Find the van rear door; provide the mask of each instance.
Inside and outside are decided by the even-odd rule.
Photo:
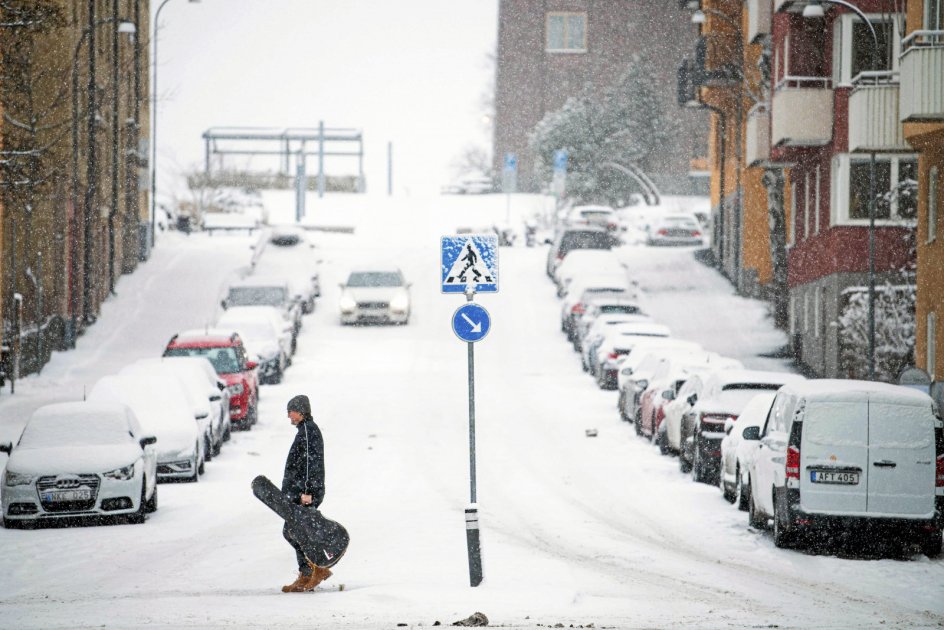
[[[869,471],[868,466],[868,403],[864,397],[858,401],[809,402],[803,414],[800,472],[800,492],[802,509],[809,512],[831,514],[864,514],[867,509]]]
[[[935,482],[935,460],[934,419],[930,405],[900,404],[872,401],[869,406],[869,461],[868,510],[869,514],[919,518],[932,518],[934,510]]]

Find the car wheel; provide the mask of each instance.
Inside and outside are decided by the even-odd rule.
[[[222,437],[222,441],[225,442],[229,441],[231,438],[231,434],[232,428],[231,424],[227,424],[224,430],[223,436]]]
[[[633,420],[634,428],[635,432],[637,436],[642,436],[641,418],[641,414],[637,411],[634,416],[634,422]]]
[[[213,448],[213,457],[220,455],[224,438],[222,435],[216,443]]]
[[[724,465],[722,464],[718,474],[718,485],[723,496],[726,501],[733,504],[736,499],[734,492],[728,489],[727,485],[724,480]]]
[[[204,437],[204,462],[208,462],[212,460],[213,456],[212,435],[208,433]]]
[[[766,519],[759,512],[753,497],[753,493],[751,490],[749,498],[749,507],[748,509],[749,525],[757,529],[762,529],[766,527]]]
[[[653,445],[657,443],[658,439],[658,432],[656,428],[655,427],[655,423],[653,423],[652,426],[652,430],[649,436],[650,442]]]
[[[664,455],[668,455],[669,451],[668,440],[666,432],[663,431],[659,433],[658,439],[658,443],[660,454]]]
[[[794,547],[795,542],[795,533],[787,531],[786,522],[781,513],[783,511],[778,504],[777,498],[775,496],[773,500],[774,514],[774,542],[777,547],[786,549]],[[788,513],[786,516],[789,517]]]
[[[930,558],[936,558],[942,553],[942,544],[944,533],[939,529],[935,529],[934,531],[926,535],[925,539],[921,542],[921,550],[923,554]]]
[[[680,471],[684,474],[688,474],[691,470],[691,463],[687,460],[686,460],[684,456],[684,452],[680,452],[678,457]]]
[[[148,513],[153,513],[157,511],[158,507],[158,489],[156,485],[155,487],[150,500],[147,501],[146,505],[146,509]]]
[[[735,498],[739,511],[748,511],[749,491],[749,484],[745,485],[742,481],[742,477],[739,468],[735,470],[736,472]]]
[[[146,484],[143,479],[141,493],[138,510],[127,516],[127,522],[130,524],[143,524],[146,519],[147,510],[146,495]]]

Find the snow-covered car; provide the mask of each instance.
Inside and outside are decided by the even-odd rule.
[[[9,443],[0,445],[0,451],[9,455],[1,487],[4,527],[11,528],[68,517],[126,516],[131,523],[143,523],[147,513],[157,510],[156,437],[142,428],[133,411],[126,406],[112,403],[70,402],[47,405],[36,410],[27,423],[15,447]]]
[[[129,373],[105,376],[95,383],[88,396],[90,402],[120,403],[130,407],[146,433],[157,437],[157,481],[186,480],[196,482],[204,470],[204,433],[194,419],[192,407],[176,379],[165,371],[151,374],[142,371],[135,373]]]
[[[589,227],[565,228],[559,231],[551,241],[546,264],[546,274],[553,279],[555,269],[571,251],[581,249],[609,250],[619,244],[619,239],[604,228],[587,226]]]
[[[705,360],[708,355],[697,343],[685,340],[669,339],[654,339],[645,346],[633,348],[631,355],[619,366],[619,372],[616,378],[616,384],[619,391],[618,406],[622,419],[633,422],[637,435],[646,435],[642,422],[642,396],[656,380],[669,378],[673,370],[680,371],[683,365]],[[676,378],[682,378],[681,373]]]
[[[570,251],[555,268],[553,278],[558,287],[558,297],[563,296],[568,290],[569,285],[577,278],[584,276],[612,274],[613,275],[627,275],[627,269],[612,250],[602,249],[579,249]]]
[[[484,176],[466,177],[459,181],[460,194],[483,194],[495,192],[495,184],[491,177]]]
[[[240,336],[248,353],[258,364],[259,382],[263,384],[280,384],[291,355],[291,332],[284,321],[266,307],[239,307],[227,309],[216,322],[215,328],[236,333]]]
[[[820,379],[793,383],[781,388],[772,404],[750,472],[749,523],[756,527],[763,527],[772,518],[774,541],[777,547],[790,547],[804,539],[815,541],[817,536],[827,537],[837,530],[868,532],[870,537],[887,536],[896,540],[917,542],[928,557],[941,555],[944,514],[944,437],[935,404],[927,394],[909,388],[869,381]]]
[[[221,301],[221,306],[227,310],[234,307],[247,306],[269,306],[277,308],[284,319],[291,323],[293,332],[293,344],[302,324],[302,307],[289,286],[289,282],[283,276],[267,276],[260,274],[255,274],[232,284],[228,288],[226,297]]]
[[[342,325],[366,323],[389,323],[399,325],[408,324],[411,313],[410,283],[406,282],[401,270],[393,267],[376,267],[355,270],[350,273],[346,282],[340,285],[342,290],[339,300],[340,321]]]
[[[574,347],[576,351],[582,352],[585,339],[592,334],[598,333],[602,327],[624,322],[649,320],[649,318],[643,311],[642,307],[637,300],[614,297],[608,297],[604,296],[591,299],[587,304],[583,314],[575,322]],[[596,322],[602,319],[600,325],[596,327]]]
[[[316,300],[321,295],[320,267],[321,261],[315,249],[315,244],[310,240],[308,231],[297,225],[275,225],[261,237],[255,246],[255,253],[252,264],[254,276],[269,278],[283,278],[288,284],[293,300],[300,305],[303,313],[313,313]]]
[[[623,272],[616,274],[604,274],[581,278],[574,281],[568,288],[568,292],[561,298],[561,330],[566,334],[568,341],[572,342],[576,333],[576,320],[582,316],[591,300],[602,297],[617,298],[628,300],[638,300],[638,290]]]
[[[583,205],[570,208],[567,212],[564,221],[567,225],[574,226],[594,226],[601,227],[610,231],[614,231],[619,229],[619,223],[618,216],[611,207],[599,205]]]
[[[693,481],[716,485],[720,467],[720,443],[724,436],[724,427],[727,420],[736,420],[745,406],[753,397],[762,392],[777,391],[783,384],[800,382],[806,379],[802,376],[788,373],[747,370],[717,370],[705,379],[703,388],[696,394],[691,409],[682,417],[679,458],[681,469],[691,472]]]
[[[729,502],[736,503],[740,510],[746,511],[748,507],[750,481],[749,476],[754,456],[760,444],[760,434],[776,394],[775,392],[764,392],[751,399],[742,411],[736,422],[732,420],[725,421],[725,435],[721,442],[721,473],[719,477],[719,483],[722,494]]]
[[[663,215],[649,224],[646,234],[646,244],[651,245],[702,245],[704,241],[702,228],[695,216],[683,214],[673,214],[671,215]]]
[[[229,410],[229,393],[226,387],[218,378],[212,366],[206,358],[198,357],[167,357],[141,360],[144,364],[161,363],[171,366],[183,388],[191,391],[194,396],[204,396],[209,406],[209,439],[205,444],[205,460],[209,461],[219,453],[230,429]]]
[[[604,340],[595,348],[595,355],[590,357],[591,372],[596,378],[597,385],[602,389],[617,389],[619,365],[625,356],[629,354],[637,344],[643,341],[655,338],[666,338],[671,337],[671,331],[667,326],[651,322],[638,322],[615,325],[609,329]]]

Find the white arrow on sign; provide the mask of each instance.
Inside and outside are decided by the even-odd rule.
[[[472,327],[470,331],[477,334],[481,332],[481,323],[477,323],[470,319],[465,313],[461,313],[462,318]]]

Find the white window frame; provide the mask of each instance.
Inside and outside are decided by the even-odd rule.
[[[853,160],[859,162],[868,162],[869,157],[862,154],[852,154],[844,153],[833,156],[833,166],[831,174],[832,182],[832,194],[830,214],[831,218],[831,226],[841,225],[854,226],[869,226],[869,218],[855,219],[850,218],[850,186],[851,164]],[[918,155],[913,153],[897,153],[895,154],[880,154],[876,156],[877,162],[892,161],[890,181],[893,186],[898,184],[898,164],[900,160],[917,160]],[[891,207],[891,216],[887,219],[877,218],[875,222],[876,226],[901,226],[916,227],[916,220],[897,217],[897,200],[893,200]],[[879,194],[884,191],[875,191]]]
[[[811,228],[810,214],[811,206],[810,200],[811,194],[811,180],[809,171],[807,171],[804,176],[804,198],[803,202],[804,210],[804,240],[809,239]]]
[[[935,378],[936,356],[936,346],[937,330],[936,313],[932,311],[927,314],[927,326],[926,337],[927,341],[926,354],[926,370],[933,380]]]
[[[820,335],[821,307],[821,299],[819,287],[814,287],[813,291],[814,293],[813,315],[814,337],[819,339]]]
[[[809,333],[810,316],[809,309],[810,304],[809,295],[809,290],[804,291],[803,300],[803,325],[804,333]]]
[[[589,35],[589,24],[587,12],[575,11],[551,11],[546,14],[545,25],[545,52],[557,54],[579,54],[588,52],[588,48],[587,43]],[[550,30],[549,25],[552,17],[562,17],[564,25],[563,36],[565,47],[568,39],[569,18],[574,17],[581,17],[584,23],[583,42],[583,46],[579,48],[550,48],[549,36]]]
[[[791,192],[790,209],[790,219],[788,222],[788,245],[793,246],[795,243],[795,226],[797,219],[797,206],[796,183],[791,180],[790,187]]]
[[[928,192],[927,201],[928,205],[927,218],[927,228],[928,230],[927,243],[933,243],[936,239],[938,217],[939,193],[938,184],[939,172],[937,166],[933,166],[929,169],[928,184]]]
[[[851,74],[852,54],[852,35],[854,23],[863,21],[855,13],[846,13],[839,16],[834,24],[834,29],[841,29],[840,42],[841,47],[838,76],[834,74],[834,85],[845,87],[851,86],[854,78]],[[900,34],[901,14],[865,13],[866,17],[872,22],[882,22],[890,20],[893,35],[892,58],[892,65],[891,69],[894,73],[899,71],[899,57],[901,50],[901,38]]]
[[[815,218],[813,230],[814,234],[819,234],[821,222],[821,166],[817,164],[815,172],[815,186],[814,209],[814,218]]]
[[[791,339],[796,333],[797,316],[796,313],[796,296],[791,294],[789,298],[789,311],[790,315],[789,320],[789,328]]]

